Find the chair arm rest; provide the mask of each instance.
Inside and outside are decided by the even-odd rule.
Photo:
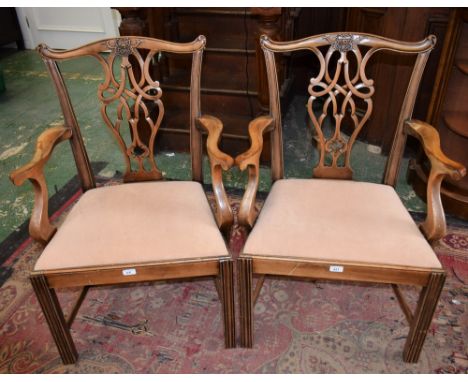
[[[197,119],[201,127],[208,133],[207,142],[207,152],[210,163],[213,190],[215,195],[216,207],[215,217],[219,228],[224,231],[228,231],[231,227],[233,223],[233,215],[228,198],[225,191],[222,176],[222,170],[226,171],[231,168],[234,163],[233,158],[220,150],[218,146],[223,128],[223,124],[218,118],[208,115],[203,115]]]
[[[433,167],[437,167],[437,170],[444,173],[445,175],[449,175],[452,179],[458,180],[466,175],[466,168],[461,164],[448,158],[442,151],[440,145],[440,139],[438,131],[434,127],[427,123],[414,119],[406,121],[405,129],[407,133],[417,138],[421,143],[425,152]]]
[[[38,137],[36,145],[36,150],[32,160],[27,164],[13,171],[10,175],[10,179],[14,185],[18,186],[23,184],[26,179],[30,180],[34,188],[35,200],[29,227],[29,232],[32,237],[44,244],[48,242],[57,229],[51,225],[48,216],[48,192],[43,170],[44,166],[50,157],[55,146],[62,141],[68,139],[72,136],[72,130],[66,127],[54,127],[46,130]]]
[[[440,193],[441,184],[445,176],[449,176],[453,179],[458,180],[466,175],[466,168],[461,164],[448,158],[442,151],[440,145],[440,139],[438,131],[431,125],[418,120],[412,119],[405,122],[405,131],[409,134],[415,137],[420,141],[427,156],[431,164],[431,168],[427,184],[427,216],[425,221],[421,224],[420,229],[429,241],[436,241],[445,235],[446,229],[446,223]]]
[[[238,221],[240,225],[250,228],[252,228],[257,215],[255,207],[256,195],[259,183],[259,169],[260,157],[263,147],[263,134],[273,125],[274,119],[269,116],[260,116],[249,123],[249,128],[248,128],[251,145],[249,149],[235,158],[235,164],[239,167],[241,171],[248,169],[248,175],[249,177],[247,186],[239,208]]]

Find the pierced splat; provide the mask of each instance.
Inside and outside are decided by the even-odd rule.
[[[42,44],[37,48],[48,66],[57,88],[68,125],[72,126],[76,140],[80,140],[79,128],[59,71],[55,61],[83,56],[92,56],[98,60],[104,70],[104,79],[98,88],[97,95],[101,104],[100,108],[101,116],[117,141],[124,157],[125,165],[124,182],[137,181],[158,180],[163,178],[162,173],[157,167],[154,156],[154,143],[165,112],[162,96],[163,92],[159,82],[150,76],[153,57],[161,52],[192,54],[196,63],[192,67],[193,86],[191,120],[191,131],[195,130],[196,118],[200,116],[197,86],[200,74],[201,57],[206,40],[201,36],[191,43],[175,43],[142,37],[126,37],[101,40],[73,50],[65,51],[55,51]],[[145,132],[145,140],[142,136],[142,125]],[[147,141],[147,131],[151,132]],[[82,152],[84,148],[80,147],[78,152]],[[89,163],[86,157],[83,161]],[[86,178],[92,178],[89,173]]]
[[[307,106],[308,112],[316,132],[316,139],[320,155],[319,162],[313,171],[315,177],[338,178],[351,179],[353,173],[350,163],[350,155],[355,139],[372,113],[372,101],[371,97],[374,93],[373,81],[368,79],[365,75],[365,65],[362,65],[363,59],[357,44],[360,40],[359,36],[348,34],[339,34],[335,36],[326,35],[322,38],[330,44],[324,58],[321,51],[316,48],[311,49],[320,62],[320,71],[317,77],[311,78],[308,90],[310,95]],[[330,115],[334,120],[334,131],[330,139],[326,137],[323,130],[326,119]],[[348,113],[352,124],[352,133],[349,138],[342,134],[342,123]],[[356,113],[356,103],[354,97],[363,99],[365,106],[364,114],[360,119]],[[357,62],[357,68],[354,76],[350,75],[350,67],[349,54],[353,54]],[[314,109],[314,102],[320,98],[324,100],[320,116]],[[330,70],[332,59],[337,51],[339,55],[334,71]],[[341,156],[344,156],[344,161],[340,162]],[[366,54],[365,63],[369,59]]]
[[[283,53],[304,50],[314,53],[319,62],[319,73],[311,79],[308,88],[309,97],[307,107],[315,132],[315,139],[319,152],[319,162],[313,170],[314,177],[345,179],[352,179],[353,173],[350,162],[350,156],[355,140],[372,113],[373,109],[374,81],[366,76],[366,67],[373,54],[381,50],[385,50],[408,54],[417,54],[417,58],[395,131],[393,144],[386,168],[385,179],[386,184],[395,184],[405,141],[405,135],[403,129],[404,121],[411,118],[416,92],[420,77],[428,56],[435,43],[435,36],[429,36],[422,41],[411,43],[398,41],[368,34],[347,32],[323,34],[288,42],[273,41],[263,35],[261,39],[261,45],[264,52],[269,84],[270,114],[274,126],[271,131],[272,157],[272,180],[281,179],[284,175],[282,147],[281,116],[276,68],[275,53]],[[345,123],[350,135],[341,132]]]
[[[101,56],[97,56],[105,71],[105,80],[98,88],[98,96],[101,102],[101,114],[106,124],[115,136],[124,155],[126,167],[124,175],[124,181],[158,180],[163,177],[155,162],[154,155],[154,142],[164,114],[164,106],[161,100],[162,90],[158,81],[154,81],[150,76],[148,68],[153,57],[157,52],[152,50],[143,58],[137,48],[141,41],[137,39],[133,40],[127,39],[106,40],[105,45],[112,50],[107,59]],[[151,132],[149,143],[144,143],[140,137],[138,125],[142,115],[145,120]],[[122,135],[121,128],[123,121],[128,121],[131,131],[131,143],[127,145]],[[113,68],[117,57],[121,58],[119,77],[114,74]],[[135,71],[129,58],[131,54],[139,66]],[[157,113],[151,113],[149,109],[150,102],[154,104]],[[114,104],[117,108],[115,120],[111,117],[115,117]],[[139,74],[139,79],[135,78],[135,72]],[[136,163],[136,168],[132,168],[132,163]]]

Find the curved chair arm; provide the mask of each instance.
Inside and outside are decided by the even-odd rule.
[[[421,143],[425,152],[431,163],[431,168],[427,184],[427,215],[426,219],[420,226],[421,230],[429,241],[434,241],[439,239],[445,235],[446,229],[446,223],[440,193],[441,182],[447,175],[456,180],[461,179],[466,173],[466,169],[463,165],[448,158],[441,150],[439,133],[434,127],[424,122],[413,119],[405,122],[405,131],[409,134],[417,138]]]
[[[273,125],[274,119],[269,116],[260,116],[250,122],[248,130],[251,143],[251,147],[245,152],[236,157],[235,162],[242,172],[247,168],[249,178],[243,198],[240,205],[238,219],[240,225],[252,228],[257,214],[255,207],[256,195],[259,183],[259,167],[260,157],[263,147],[263,135],[267,130],[267,128]]]
[[[14,170],[10,175],[10,180],[17,186],[22,185],[26,179],[30,180],[34,187],[35,199],[29,226],[29,234],[35,239],[44,244],[50,240],[57,229],[50,224],[48,213],[48,192],[43,170],[44,166],[50,157],[55,146],[62,141],[68,139],[72,136],[72,130],[66,127],[54,127],[46,130],[37,138],[36,149],[33,159],[27,164],[18,169]]]
[[[235,163],[232,157],[224,153],[219,149],[218,144],[222,133],[223,125],[219,119],[209,115],[204,115],[196,119],[200,124],[208,133],[207,142],[207,151],[210,163],[212,182],[213,189],[217,206],[215,215],[217,223],[220,229],[224,231],[229,230],[233,223],[233,215],[228,198],[225,191],[222,178],[222,170],[227,171]]]

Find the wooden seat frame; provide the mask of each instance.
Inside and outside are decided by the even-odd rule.
[[[436,42],[435,36],[429,36],[420,42],[408,43],[362,33],[329,33],[289,42],[276,42],[263,35],[260,40],[266,63],[269,91],[269,116],[259,116],[248,125],[251,145],[248,151],[236,157],[235,163],[242,170],[248,170],[248,183],[239,211],[239,223],[249,229],[253,227],[257,214],[255,202],[259,179],[259,162],[263,144],[263,135],[269,132],[271,145],[271,174],[273,182],[284,177],[282,142],[281,117],[275,54],[303,50],[314,52],[320,63],[320,73],[310,80],[308,110],[316,134],[315,138],[319,151],[319,162],[312,172],[316,178],[352,179],[352,169],[350,165],[350,154],[353,143],[372,111],[372,96],[374,92],[374,82],[366,77],[366,65],[373,54],[381,50],[417,55],[396,128],[392,148],[388,158],[383,183],[395,187],[407,134],[414,136],[420,141],[432,165],[427,187],[427,218],[419,227],[429,242],[436,241],[446,233],[446,223],[440,196],[440,185],[446,175],[459,180],[467,171],[462,165],[447,158],[441,151],[438,133],[432,126],[411,118],[419,84],[428,57]],[[253,347],[253,307],[258,297],[266,274],[302,278],[383,283],[391,285],[409,323],[410,328],[403,353],[404,362],[417,362],[445,280],[445,272],[441,269],[430,269],[345,262],[338,262],[345,268],[342,273],[330,272],[330,267],[336,263],[301,258],[264,256],[257,254],[241,253],[238,263],[241,334],[241,347]],[[398,285],[414,285],[422,287],[415,312],[411,311],[399,289]],[[322,124],[331,107],[336,129],[330,138],[326,138],[322,130]],[[347,142],[341,135],[341,121],[348,112],[354,124],[354,129]],[[315,99],[326,96],[321,115],[317,117],[313,108]],[[367,105],[360,119],[356,111],[354,97]],[[328,68],[332,56],[338,54],[335,73],[331,75]],[[350,75],[350,55],[354,55],[357,63],[356,75]],[[253,291],[252,287],[254,274],[260,276]],[[344,75],[345,84],[339,84],[340,75]],[[325,55],[319,50],[320,46],[328,49]],[[364,47],[367,51],[363,56],[359,47]],[[343,100],[340,108],[338,100],[339,95]]]
[[[104,69],[105,79],[98,89],[102,118],[117,140],[125,160],[124,182],[163,180],[162,172],[158,169],[154,159],[154,141],[164,113],[164,107],[161,99],[162,91],[158,81],[152,80],[150,72],[151,59],[161,52],[192,55],[190,98],[190,135],[192,180],[202,183],[202,135],[204,130],[207,134],[207,152],[209,159],[216,206],[215,218],[220,229],[228,233],[233,221],[233,216],[222,181],[222,170],[228,170],[233,164],[233,158],[219,150],[218,145],[223,126],[219,119],[200,113],[200,82],[202,58],[206,40],[203,35],[189,43],[176,43],[148,38],[131,36],[101,40],[72,50],[58,51],[50,49],[45,45],[39,45],[38,50],[46,66],[55,86],[64,118],[64,126],[50,128],[43,132],[38,139],[35,154],[31,162],[13,172],[10,177],[14,185],[21,185],[27,178],[33,183],[35,195],[35,202],[29,227],[31,236],[45,245],[50,241],[56,231],[49,221],[48,210],[48,192],[43,170],[56,144],[66,140],[70,142],[84,193],[96,187],[95,179],[86,151],[78,123],[57,61],[86,56],[96,57]],[[70,328],[90,286],[189,278],[214,277],[216,286],[223,308],[225,347],[235,347],[233,259],[223,254],[218,257],[210,257],[193,260],[175,260],[162,262],[37,271],[31,272],[30,279],[64,364],[76,363],[77,352],[70,333]],[[57,287],[84,287],[71,311],[65,319],[55,291]],[[149,144],[143,143],[139,136],[138,121],[144,118],[151,132]],[[131,145],[127,144],[120,133],[121,121],[128,122],[131,132]],[[118,102],[117,120],[113,123],[107,112],[107,105]],[[116,58],[121,60],[117,79],[113,69]],[[123,274],[124,269],[133,268],[135,273],[132,277]],[[157,117],[152,116],[148,104],[158,109]],[[125,86],[127,77],[131,86]],[[111,51],[107,57],[102,53]]]

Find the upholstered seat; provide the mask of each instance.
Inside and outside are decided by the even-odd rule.
[[[428,242],[432,243],[444,236],[446,227],[440,192],[441,181],[448,175],[455,181],[465,175],[466,169],[460,164],[446,157],[440,147],[440,137],[433,126],[412,118],[418,87],[426,61],[435,44],[435,35],[418,42],[399,41],[368,34],[335,32],[313,36],[293,41],[274,41],[263,35],[259,41],[265,57],[269,94],[269,114],[257,117],[249,125],[250,148],[236,157],[235,162],[241,170],[247,170],[249,180],[239,208],[238,223],[252,231],[238,260],[241,345],[247,347],[253,347],[253,309],[266,276],[275,275],[296,278],[335,280],[390,284],[410,326],[403,352],[405,362],[417,362],[445,280],[445,272]],[[373,113],[373,97],[378,86],[365,70],[375,51],[417,55],[405,95],[401,108],[382,180],[385,185],[353,182],[352,150],[360,132]],[[314,143],[318,159],[312,171],[313,180],[284,180],[281,110],[281,104],[276,63],[281,54],[289,54],[296,51],[306,51],[313,54],[319,63],[307,84],[307,109],[314,132]],[[430,163],[426,189],[427,211],[426,219],[418,227],[404,207],[395,191],[407,134],[411,134],[420,141]],[[255,202],[260,176],[260,159],[266,133],[270,137],[272,189],[258,217]],[[422,287],[416,309],[409,307],[398,285],[416,285]],[[259,276],[253,290],[253,275]],[[342,134],[345,130],[352,131],[351,135]]]
[[[34,186],[35,202],[29,226],[30,235],[45,246],[30,276],[31,283],[64,364],[76,363],[78,355],[70,330],[89,289],[101,285],[114,285],[176,279],[214,278],[222,307],[226,348],[235,347],[233,261],[227,249],[221,231],[228,234],[234,219],[223,184],[222,173],[232,167],[234,160],[218,148],[223,126],[219,118],[201,113],[200,92],[201,63],[206,40],[203,35],[188,44],[135,36],[96,41],[70,50],[54,50],[41,43],[38,50],[54,83],[64,118],[64,125],[47,128],[37,139],[35,154],[30,162],[12,172],[9,177],[17,187],[29,179]],[[60,72],[61,61],[85,56],[94,57],[103,71],[102,83],[97,86],[96,109],[100,109],[103,121],[114,138],[123,156],[122,185],[97,188],[91,164],[65,81]],[[189,133],[190,137],[191,181],[164,181],[164,173],[156,164],[156,137],[165,116],[165,111],[159,79],[152,77],[161,73],[151,70],[153,58],[163,52],[178,55],[191,56]],[[50,221],[48,213],[48,191],[44,168],[57,144],[66,140],[70,141],[83,193],[58,230]],[[55,290],[64,287],[82,287],[81,292],[66,319]],[[206,146],[214,198],[212,211],[203,189],[203,130],[207,133]],[[114,71],[117,61],[121,68],[119,75]]]
[[[244,254],[251,256],[257,255],[268,256],[294,257],[335,262],[343,262],[436,269],[441,269],[441,265],[432,249],[412,219],[393,188],[385,185],[351,181],[319,179],[284,179],[275,182],[244,248]]]
[[[180,259],[192,259],[227,256],[227,249],[201,185],[197,182],[150,182],[126,184],[93,189],[83,194],[53,238],[46,247],[36,264],[35,270],[45,270],[117,265],[136,263],[146,263]]]

